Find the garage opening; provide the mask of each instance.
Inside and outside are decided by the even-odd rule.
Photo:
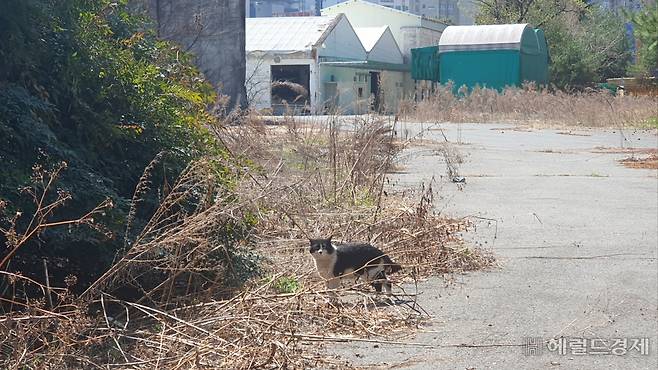
[[[292,110],[292,114],[303,114],[309,112],[310,98],[309,88],[310,86],[310,65],[271,65],[271,86],[272,106],[274,114],[283,114],[288,109]]]

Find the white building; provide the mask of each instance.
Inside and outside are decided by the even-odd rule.
[[[316,15],[316,0],[245,0],[246,10],[246,17],[261,17],[284,16],[312,16]]]
[[[381,26],[377,27],[356,27],[355,30],[367,53],[367,61],[382,62],[402,65],[404,62],[403,56],[395,39],[389,27],[387,26]]]
[[[416,14],[437,19],[448,20],[455,24],[460,24],[460,10],[458,4],[458,0],[413,0],[412,5],[412,12]]]
[[[454,24],[461,24],[462,19],[460,15],[461,11],[457,0],[366,0],[366,1],[392,9],[399,10],[435,19],[448,20]],[[322,0],[323,7],[329,7],[341,3],[346,2],[351,0]]]
[[[389,27],[405,58],[405,63],[410,63],[411,48],[438,45],[441,33],[447,27],[443,23],[418,15],[379,5],[363,0],[348,0],[322,9],[322,15],[334,15],[344,13],[354,27],[376,27],[385,25]]]
[[[409,67],[402,63],[402,55],[390,29],[386,27],[359,29],[361,39],[344,14],[336,14],[320,17],[292,17],[246,18],[246,48],[247,58],[246,85],[248,98],[252,107],[260,110],[271,109],[274,114],[279,114],[289,109],[294,113],[323,113],[335,109],[344,114],[364,113],[372,109],[391,111],[397,108],[397,104],[404,94],[403,83]]]

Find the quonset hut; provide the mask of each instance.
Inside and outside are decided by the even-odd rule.
[[[462,85],[471,89],[476,86],[491,88],[501,90],[507,86],[520,86],[525,82],[533,82],[539,85],[547,85],[549,56],[545,37],[542,29],[535,29],[527,24],[507,24],[503,25],[455,26],[446,27],[439,41],[438,50],[429,48],[411,51],[418,58],[412,61],[412,74],[416,79],[436,81],[437,76],[441,83],[445,84],[451,81],[456,92]]]

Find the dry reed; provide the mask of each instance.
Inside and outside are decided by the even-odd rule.
[[[345,122],[333,117],[331,122],[305,123],[289,121],[282,125],[264,126],[254,121],[244,126],[215,128],[218,137],[226,146],[230,159],[206,158],[191,163],[164,197],[148,223],[130,240],[123,256],[79,297],[71,295],[68,288],[52,289],[37,281],[3,271],[4,277],[14,289],[30,285],[43,292],[54,291],[54,306],[46,306],[44,295],[27,298],[12,297],[22,307],[0,317],[0,342],[3,364],[6,368],[37,368],[46,365],[61,368],[264,368],[342,368],[350,365],[323,353],[325,342],[365,337],[383,341],[416,326],[429,317],[400,284],[434,273],[476,269],[492,265],[493,261],[488,255],[461,245],[456,234],[469,226],[468,220],[440,218],[433,211],[433,191],[429,186],[414,200],[393,193],[386,187],[386,173],[394,167],[401,147],[392,134],[395,124],[371,117]],[[345,287],[336,297],[325,290],[307,252],[307,237],[331,234],[337,239],[369,241],[381,247],[405,268],[395,279],[396,303],[377,296],[366,286]],[[215,175],[217,168],[225,168],[235,175],[230,183]],[[142,183],[135,194],[147,191]]]
[[[506,89],[501,93],[491,89],[474,88],[470,94],[459,97],[452,94],[452,86],[438,86],[434,93],[417,103],[407,102],[402,105],[405,118],[410,120],[473,123],[488,122],[509,122],[541,127],[546,126],[613,127],[641,126],[651,127],[651,123],[658,115],[658,98],[649,96],[613,96],[609,92],[592,90],[581,92],[550,91],[549,89],[537,89],[530,85],[519,88]]]

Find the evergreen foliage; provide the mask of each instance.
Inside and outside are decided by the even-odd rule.
[[[130,13],[127,1],[93,0],[5,0],[0,3],[0,199],[6,201],[5,214],[9,216],[20,210],[24,215],[35,211],[35,205],[18,190],[29,184],[35,165],[47,167],[66,161],[67,166],[56,186],[73,196],[54,216],[61,218],[76,218],[108,197],[116,206],[101,220],[111,232],[111,238],[84,227],[50,229],[24,247],[12,262],[12,270],[30,270],[29,265],[41,264],[41,258],[60,259],[67,270],[61,274],[79,274],[83,281],[101,273],[110,264],[121,247],[131,198],[144,169],[158,153],[166,153],[151,174],[152,182],[169,183],[191,159],[208,153],[221,154],[221,148],[216,145],[206,128],[214,122],[206,107],[215,101],[214,90],[203,79],[191,62],[191,57],[173,44],[157,39],[146,18]],[[134,222],[137,226],[157,201],[154,194],[143,202]],[[218,168],[218,176],[227,176],[225,170]]]

